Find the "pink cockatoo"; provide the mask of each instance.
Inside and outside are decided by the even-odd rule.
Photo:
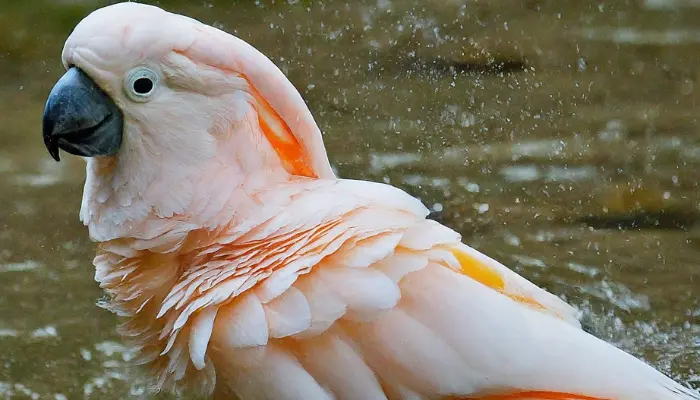
[[[698,400],[700,396],[625,352],[582,331],[574,308],[492,259],[463,244],[458,233],[426,217],[427,209],[416,199],[389,185],[336,178],[330,166],[319,129],[298,91],[268,58],[240,39],[189,18],[148,5],[121,3],[97,10],[80,22],[65,43],[61,58],[67,71],[52,90],[44,114],[44,141],[51,155],[58,161],[59,149],[87,158],[87,172],[80,217],[99,246],[95,263],[97,281],[111,298],[108,308],[126,319],[119,332],[135,346],[155,390],[191,390],[220,399],[439,399]]]

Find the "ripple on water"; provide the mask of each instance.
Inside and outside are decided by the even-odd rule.
[[[541,179],[541,173],[538,167],[534,165],[514,165],[505,167],[500,170],[500,174],[505,178],[505,180],[511,183],[529,182]]]
[[[119,343],[111,341],[105,341],[95,344],[95,354],[89,350],[82,348],[80,352],[81,357],[87,361],[91,360],[95,357],[101,360],[102,369],[99,375],[91,377],[83,386],[83,393],[86,398],[101,398],[101,394],[114,390],[114,386],[126,386],[130,395],[136,397],[142,396],[146,391],[142,383],[136,378],[129,373],[129,362],[133,357],[133,351]]]
[[[132,358],[131,353],[129,349],[123,345],[117,342],[109,341],[103,341],[95,345],[95,349],[102,354],[107,357],[112,357],[118,354],[124,361],[128,361]]]
[[[0,328],[0,338],[5,337],[17,337],[19,333],[17,330],[8,328]]]
[[[700,8],[700,0],[644,0],[643,5],[645,8],[653,10],[661,10],[676,11],[683,8]]]
[[[51,159],[42,159],[38,167],[38,173],[26,174],[16,174],[13,178],[15,184],[22,186],[42,187],[54,185],[65,180],[67,176],[67,167],[68,163],[56,163]]]
[[[34,260],[29,259],[21,262],[13,263],[0,264],[0,273],[7,272],[26,272],[35,270],[41,267],[40,263]]]
[[[513,183],[530,182],[539,180],[579,182],[595,178],[596,174],[596,168],[592,166],[579,166],[575,167],[567,166],[551,166],[544,168],[532,164],[528,165],[512,165],[501,168],[500,173],[506,181]]]
[[[48,326],[40,328],[37,329],[32,332],[31,336],[34,338],[45,338],[56,337],[58,336],[58,332],[55,326],[49,325]]]
[[[529,267],[546,268],[546,264],[540,259],[528,256],[512,254],[511,257],[513,260],[523,266]]]
[[[457,183],[464,188],[470,193],[479,193],[480,191],[480,185],[476,183],[472,182],[467,179],[463,177],[459,177],[457,180]]]
[[[700,30],[690,29],[647,30],[628,27],[620,28],[597,28],[583,29],[579,31],[579,35],[584,39],[600,41],[610,41],[617,44],[644,45],[650,45],[665,46],[700,43]]]
[[[378,173],[388,169],[390,169],[409,164],[413,164],[421,160],[421,155],[416,153],[374,153],[370,155],[370,168],[373,173]]]
[[[10,399],[15,397],[19,395],[27,397],[33,400],[37,400],[40,399],[40,395],[36,392],[33,391],[26,386],[20,383],[16,383],[0,382],[0,396],[6,399]]]
[[[592,278],[596,277],[599,273],[598,268],[577,263],[569,262],[567,264],[568,268],[574,271]]]
[[[645,295],[635,293],[626,286],[620,283],[603,280],[589,284],[578,286],[581,292],[585,293],[597,298],[605,301],[625,311],[630,311],[636,309],[648,311],[651,307],[649,297]]]
[[[449,187],[450,183],[451,183],[449,179],[445,178],[435,177],[428,177],[423,175],[413,174],[403,176],[402,182],[407,185],[417,187],[429,187],[443,189]]]
[[[48,174],[24,174],[16,175],[14,180],[16,184],[23,186],[31,186],[36,187],[51,186],[57,184],[61,180],[59,176],[52,174],[46,173]]]

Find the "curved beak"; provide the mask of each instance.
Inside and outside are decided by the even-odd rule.
[[[70,154],[89,157],[113,155],[117,153],[121,145],[123,132],[123,114],[109,96],[103,91],[82,71],[73,66],[58,81],[50,93],[45,108],[43,116],[43,134],[44,142],[50,154],[56,161],[60,161],[59,154],[59,148]]]

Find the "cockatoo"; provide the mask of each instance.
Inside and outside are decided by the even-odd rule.
[[[494,260],[463,244],[458,233],[432,220],[422,202],[390,185],[337,178],[330,166],[319,128],[298,91],[270,59],[240,39],[187,17],[138,3],[121,3],[96,10],[77,25],[65,43],[61,58],[67,71],[50,92],[43,117],[43,138],[50,154],[59,161],[59,149],[85,158],[87,163],[80,218],[98,245],[95,278],[110,297],[108,308],[126,319],[119,331],[136,349],[155,390],[192,390],[217,399],[439,399],[698,400],[700,396],[641,361],[582,330],[574,308]]]

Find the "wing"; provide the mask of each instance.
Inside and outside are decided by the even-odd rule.
[[[691,393],[644,363],[580,330],[574,309],[497,262],[462,244],[457,233],[433,221],[423,219],[428,211],[413,198],[390,186],[342,180],[332,186],[294,198],[285,210],[244,233],[222,233],[192,256],[192,265],[163,302],[159,316],[165,322],[160,337],[164,344],[162,370],[164,378],[177,380],[200,370],[216,377],[216,394],[221,398],[262,399],[424,399],[445,398],[488,399],[699,399]]]

